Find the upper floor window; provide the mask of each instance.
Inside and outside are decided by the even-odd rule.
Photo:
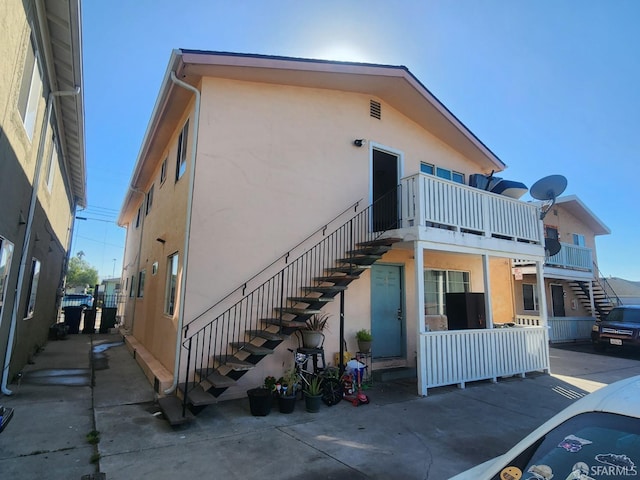
[[[165,158],[161,166],[160,179],[160,184],[163,184],[166,178],[167,164],[167,158]]]
[[[154,189],[154,185],[152,185],[149,191],[146,195],[146,199],[145,214],[149,213],[151,209],[153,201]]]
[[[176,182],[180,179],[186,170],[186,165],[187,145],[189,124],[189,120],[187,120],[179,136],[178,143],[177,155],[176,164]]]
[[[135,222],[135,226],[137,229],[140,225],[141,221],[141,216],[142,206],[138,209]]]
[[[179,261],[178,253],[169,256],[167,260],[167,273],[165,291],[165,303],[164,312],[169,315],[173,315],[175,310],[177,287],[178,265],[178,259]]]
[[[431,175],[435,175],[440,178],[442,178],[453,181],[457,183],[465,184],[465,174],[457,172],[444,168],[423,162],[421,162],[420,167],[421,173],[425,173]]]
[[[9,276],[13,251],[13,243],[10,242],[2,237],[0,237],[0,317],[2,314],[3,306],[7,289],[7,283]]]
[[[585,239],[584,235],[580,234],[573,233],[572,235],[573,239],[573,244],[578,246],[585,247]]]
[[[29,139],[32,140],[37,114],[38,105],[42,90],[42,75],[38,60],[38,51],[33,37],[31,37],[30,47],[27,51],[18,100],[18,108],[23,121],[24,127]]]
[[[133,297],[134,296],[135,288],[135,275],[134,277],[132,274],[131,279],[129,286],[129,297]]]

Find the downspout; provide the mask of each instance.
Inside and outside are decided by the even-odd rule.
[[[25,227],[25,232],[15,293],[8,339],[7,344],[0,387],[0,391],[6,395],[12,395],[13,393],[7,386],[8,376],[14,341],[17,319],[18,310],[20,305],[23,282],[28,259],[29,247],[35,211],[43,161],[44,146],[49,125],[54,97],[61,96],[77,96],[80,92],[80,88],[76,86],[75,90],[50,92],[48,96],[43,125],[41,130],[31,195],[28,216]]]
[[[171,71],[170,76],[172,82],[181,87],[194,93],[195,97],[194,127],[193,130],[191,156],[191,166],[189,178],[189,187],[188,194],[183,254],[182,277],[180,284],[179,307],[178,322],[176,338],[173,380],[172,386],[164,391],[165,394],[171,394],[177,387],[179,371],[181,351],[182,332],[184,323],[184,318],[187,272],[191,221],[192,215],[193,193],[195,180],[196,154],[198,135],[201,93],[198,89],[182,81],[177,78],[174,71]]]
[[[142,194],[143,200],[139,212],[141,216],[141,221],[138,251],[137,254],[137,260],[136,269],[134,273],[134,278],[139,282],[139,276],[141,260],[141,252],[143,239],[144,227],[145,222],[146,214],[143,215],[143,211],[142,210],[145,205],[145,200],[146,193],[130,184],[129,189],[136,193]],[[131,322],[130,329],[129,333],[133,335],[133,328],[135,320],[135,313],[137,302],[137,292],[133,291],[133,303],[131,315]],[[129,288],[133,289],[133,281],[131,287]]]

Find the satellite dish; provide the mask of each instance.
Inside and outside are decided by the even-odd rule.
[[[530,189],[530,193],[532,197],[538,200],[554,200],[563,193],[567,186],[567,179],[561,175],[552,175],[543,178],[534,183]]]
[[[567,179],[561,175],[550,175],[541,179],[534,183],[530,189],[530,195],[537,200],[546,201],[551,201],[551,203],[543,207],[540,218],[542,220],[553,205],[555,204],[557,197],[561,195],[565,190],[567,186]]]
[[[548,257],[554,256],[555,255],[561,250],[561,246],[560,242],[556,239],[552,238],[546,238],[545,241],[545,250]]]

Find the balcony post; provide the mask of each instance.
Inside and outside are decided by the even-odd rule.
[[[414,242],[414,261],[415,273],[416,295],[415,293],[416,303],[417,345],[416,344],[417,358],[417,383],[418,395],[423,396],[427,396],[426,358],[424,335],[425,331],[425,317],[424,290],[424,249],[420,241]]]
[[[487,330],[493,328],[493,317],[491,297],[491,290],[490,273],[489,256],[483,253],[482,258],[483,271],[484,289],[485,293],[484,298],[485,304],[486,326]]]

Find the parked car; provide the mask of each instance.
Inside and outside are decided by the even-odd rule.
[[[591,338],[595,349],[602,351],[611,346],[615,346],[619,347],[626,346],[640,347],[640,305],[629,305],[616,307],[612,309],[604,320],[596,322],[592,328]]]
[[[70,307],[81,307],[85,309],[92,308],[93,304],[93,296],[89,294],[68,294],[63,297],[61,304],[61,308]]]
[[[546,422],[504,454],[455,476],[450,480],[532,480],[584,480],[625,478],[638,475],[640,454],[640,376],[635,376],[606,386],[578,400]]]

